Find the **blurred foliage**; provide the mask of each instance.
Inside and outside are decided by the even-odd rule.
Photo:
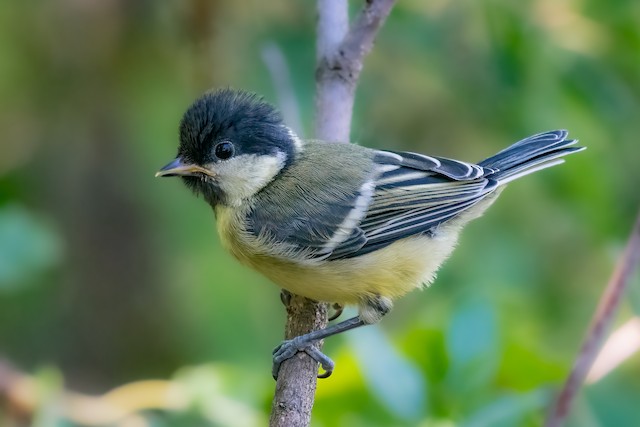
[[[48,226],[38,221],[30,212],[16,206],[7,205],[0,209],[0,293],[9,292],[15,289],[19,289],[26,284],[37,281],[38,274],[55,266],[60,262],[61,254],[61,246],[60,237]]]
[[[270,378],[270,350],[281,340],[284,315],[275,286],[237,264],[219,245],[211,211],[176,182],[154,180],[153,173],[175,155],[180,116],[191,100],[209,87],[232,86],[257,91],[275,103],[282,101],[261,58],[266,46],[278,46],[288,64],[305,137],[313,130],[314,52],[314,4],[309,1],[188,1],[63,0],[0,3],[0,352],[39,384],[34,416],[21,418],[8,406],[0,406],[0,425],[79,425],[62,412],[61,387],[96,394],[135,380],[161,378],[180,383],[188,396],[182,406],[152,407],[116,422],[122,426],[263,425],[267,418],[274,385]],[[418,426],[425,427],[540,426],[553,393],[568,372],[598,298],[624,242],[640,200],[640,143],[640,5],[637,1],[571,0],[475,0],[403,0],[398,3],[366,63],[358,93],[352,135],[362,145],[418,151],[470,160],[481,159],[530,134],[565,127],[589,149],[560,166],[515,183],[483,218],[467,228],[455,253],[431,288],[405,297],[381,325],[329,340],[325,349],[338,362],[334,376],[319,383],[313,426]],[[571,426],[639,426],[640,360],[637,356],[583,392],[571,418]],[[628,303],[619,320],[631,315]],[[638,280],[633,291],[637,311]]]

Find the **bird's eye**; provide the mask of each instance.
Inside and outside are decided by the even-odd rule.
[[[224,160],[230,158],[234,153],[234,147],[232,143],[228,141],[224,141],[217,144],[214,149],[214,153],[217,158]]]

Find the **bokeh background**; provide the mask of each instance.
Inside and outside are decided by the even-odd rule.
[[[281,107],[300,135],[313,136],[315,3],[308,1],[190,1],[61,0],[0,3],[0,369],[0,425],[249,426],[266,424],[274,383],[270,376],[270,352],[283,336],[284,312],[275,286],[236,263],[219,245],[211,210],[173,180],[154,180],[154,172],[176,155],[178,122],[191,101],[208,88],[231,86],[256,91]],[[559,166],[513,184],[483,218],[470,225],[433,286],[402,299],[382,324],[332,339],[324,347],[338,364],[333,378],[320,382],[313,417],[313,426],[536,426],[542,422],[550,400],[570,369],[597,301],[630,230],[640,198],[640,5],[637,1],[571,0],[405,0],[398,2],[365,65],[356,102],[352,139],[363,145],[421,152],[477,161],[532,133],[565,127],[589,149]],[[640,358],[635,356],[583,390],[572,412],[571,426],[640,426]],[[640,285],[637,275],[616,319],[616,327],[640,311]],[[124,384],[102,399],[91,399]]]

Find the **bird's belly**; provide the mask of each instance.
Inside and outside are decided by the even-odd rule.
[[[293,293],[320,301],[356,304],[368,296],[382,296],[390,298],[397,298],[416,288],[429,283],[434,279],[437,269],[453,250],[458,233],[445,233],[436,237],[418,236],[407,238],[374,252],[354,258],[316,263],[302,264],[271,257],[263,257],[242,256],[238,258],[260,272],[277,284]]]

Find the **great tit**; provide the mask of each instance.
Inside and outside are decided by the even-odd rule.
[[[313,345],[316,341],[359,326],[376,323],[392,308],[392,301],[412,290],[431,283],[438,268],[453,250],[462,226],[478,217],[490,206],[507,183],[528,174],[564,162],[561,157],[581,150],[563,129],[530,136],[476,164],[451,159],[408,152],[370,149],[353,144],[303,140],[284,124],[279,112],[257,95],[233,89],[222,89],[207,93],[195,101],[184,114],[179,129],[180,142],[177,157],[155,174],[162,177],[180,176],[185,184],[213,208],[222,245],[240,262],[258,271],[287,291],[318,301],[358,305],[358,316],[325,328],[285,341],[274,350],[273,374],[276,378],[281,362],[303,350],[320,363],[328,377],[333,369],[333,362]]]

